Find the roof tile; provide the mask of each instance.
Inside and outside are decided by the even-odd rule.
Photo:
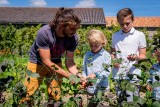
[[[135,17],[134,20],[133,26],[136,27],[160,27],[160,17]],[[106,26],[109,27],[113,24],[116,25],[118,25],[117,20],[117,18],[115,17],[106,17]]]

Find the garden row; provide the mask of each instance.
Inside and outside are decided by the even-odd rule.
[[[25,106],[25,104],[19,105],[20,99],[26,95],[26,88],[23,86],[24,78],[26,74],[32,77],[38,77],[38,75],[32,73],[26,69],[27,63],[29,58],[28,55],[29,50],[36,36],[37,32],[41,25],[27,27],[25,26],[20,28],[12,25],[4,26],[5,25],[0,25],[0,63],[1,67],[0,76],[0,105],[8,107],[9,106]],[[147,78],[151,75],[148,72],[152,64],[156,62],[151,53],[152,53],[153,49],[160,46],[160,29],[157,29],[157,34],[154,35],[152,39],[148,39],[148,33],[146,29],[141,30],[145,33],[147,40],[147,59],[143,61],[139,62],[140,63],[134,66],[139,67],[142,71],[142,77],[138,77],[141,81],[141,92],[145,93],[145,97],[135,98],[133,103],[128,103],[124,101],[122,106],[127,107],[138,107],[143,106],[150,107],[154,105],[159,105],[160,103],[150,100],[151,94],[145,88]],[[69,79],[63,78],[62,89],[62,100],[59,104],[65,107],[88,106],[84,102],[86,101],[82,101],[86,92],[84,90],[80,90],[79,78],[73,76]],[[120,29],[120,27],[113,26],[111,30],[105,27],[101,27],[88,26],[88,27],[79,29],[78,32],[80,39],[75,55],[75,60],[78,67],[81,71],[82,66],[82,62],[84,54],[90,49],[86,41],[86,37],[87,33],[90,29],[99,29],[103,31],[106,36],[108,43],[105,47],[106,50],[110,51],[111,42],[111,38],[112,34]],[[48,103],[54,103],[52,102],[48,102],[48,97],[45,83],[40,86],[40,87],[31,98],[34,102],[33,106],[42,106]],[[114,107],[119,105],[119,100],[124,100],[125,98],[120,97],[116,100],[110,99],[109,94],[103,95],[100,91],[91,99],[88,101],[97,104],[101,102],[107,102]],[[122,90],[126,91],[127,90],[134,91],[135,84],[131,84],[126,81],[118,81]],[[111,91],[114,95],[114,87],[113,85],[117,83],[110,78],[111,86]],[[70,81],[74,81],[72,80],[76,81],[74,85],[70,85]],[[46,77],[43,82],[49,81]],[[91,82],[95,82],[97,80],[90,80]],[[155,83],[153,87],[159,85]],[[116,62],[112,62],[112,64],[114,63]],[[129,77],[132,78],[132,76]],[[70,97],[65,97],[68,96]]]

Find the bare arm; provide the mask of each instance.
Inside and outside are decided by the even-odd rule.
[[[139,50],[139,55],[137,56],[136,54],[130,55],[128,56],[128,60],[133,61],[137,60],[141,60],[146,59],[146,48],[142,48],[140,49]]]
[[[65,61],[67,69],[73,74],[75,75],[79,72],[78,71],[77,67],[74,61],[74,52],[67,51],[66,54],[66,61]]]
[[[60,67],[56,64],[52,62],[51,63],[51,59],[50,50],[48,49],[39,49],[40,56],[42,60],[42,61],[47,67],[53,71],[58,73],[68,78],[70,75],[69,73]],[[53,65],[57,68],[59,69],[54,69],[54,67],[50,67]]]
[[[137,59],[140,60],[146,59],[146,48],[142,48],[140,49],[139,50],[139,55]]]

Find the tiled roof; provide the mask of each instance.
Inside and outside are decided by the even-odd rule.
[[[1,24],[8,23],[21,23],[19,24],[26,23],[30,23],[34,24],[41,23],[47,23],[51,21],[54,18],[56,11],[59,8],[51,8],[33,7],[0,7],[0,22]],[[76,13],[82,20],[82,24],[99,24],[106,25],[104,13],[102,8],[74,8],[74,9]]]
[[[135,17],[134,20],[133,26],[136,27],[160,27],[160,17]],[[117,20],[117,18],[115,17],[106,17],[106,26],[109,27],[113,24],[116,25],[118,25]]]

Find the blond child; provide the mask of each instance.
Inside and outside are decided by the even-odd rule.
[[[86,78],[87,79],[92,78],[90,79],[97,78],[98,78],[95,84],[87,87],[87,92],[90,94],[95,94],[98,90],[102,90],[106,91],[109,90],[109,84],[108,77],[110,74],[110,68],[106,68],[105,65],[108,65],[108,67],[111,63],[111,57],[109,53],[102,47],[105,46],[107,41],[105,36],[103,32],[99,30],[93,29],[94,30],[90,30],[87,36],[87,39],[91,50],[86,53],[84,57],[83,64],[84,67],[82,72],[82,76]]]

